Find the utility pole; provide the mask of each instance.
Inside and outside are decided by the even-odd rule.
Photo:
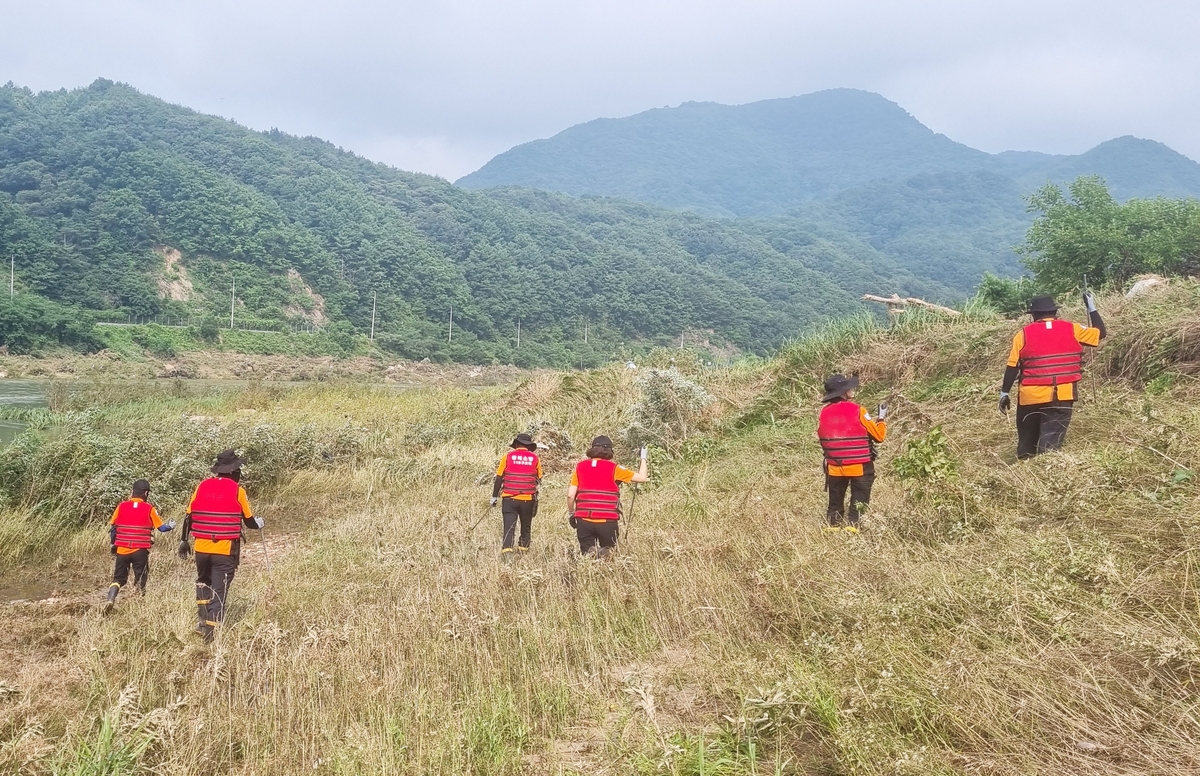
[[[230,329],[231,331],[234,327],[234,318],[236,283],[235,277],[231,282],[231,302]]]
[[[453,328],[453,307],[451,304],[449,315],[449,327],[448,342],[452,342]]]
[[[10,301],[14,296],[15,267],[15,253],[10,255]]]
[[[681,340],[680,349],[683,349],[685,345],[684,344],[685,331],[681,331]]]
[[[518,320],[517,333],[516,347],[518,350],[520,346],[521,334],[521,319]]]
[[[372,314],[370,332],[370,340],[373,341],[374,337],[376,309],[376,292],[373,291],[372,298]]]
[[[584,331],[584,344],[588,344],[588,332],[589,322],[585,320]]]

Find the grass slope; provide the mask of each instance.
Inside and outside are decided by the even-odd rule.
[[[95,590],[81,597],[5,608],[0,715],[4,767],[24,773],[236,773],[1105,774],[1194,772],[1200,765],[1200,730],[1194,690],[1200,666],[1196,516],[1200,287],[1181,283],[1152,298],[1101,300],[1112,336],[1088,366],[1089,381],[1065,451],[1015,464],[1013,429],[994,412],[995,388],[1015,323],[977,314],[950,322],[916,316],[888,332],[864,320],[846,322],[796,342],[771,362],[690,374],[717,399],[672,459],[657,452],[652,483],[638,498],[615,563],[580,562],[559,513],[573,454],[552,453],[533,553],[510,566],[497,562],[498,517],[484,515],[490,470],[513,432],[546,421],[578,441],[622,427],[640,396],[631,370],[533,374],[516,386],[388,393],[362,385],[172,397],[137,394],[56,420],[72,430],[3,454],[5,500],[0,547],[10,559],[39,545],[63,548],[63,569],[85,552]],[[271,572],[256,541],[247,545],[226,631],[212,648],[191,642],[190,572],[159,547],[148,599],[126,599],[109,619],[94,611],[108,563],[98,525],[76,534],[79,511],[101,516],[135,474],[150,474],[160,506],[175,514],[208,455],[229,442],[248,451],[251,495],[270,525]],[[815,419],[820,378],[834,368],[862,373],[865,404],[890,396],[894,413],[866,533],[825,534]]]

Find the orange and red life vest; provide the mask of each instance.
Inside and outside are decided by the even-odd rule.
[[[126,500],[118,506],[114,522],[115,532],[114,544],[118,547],[133,550],[150,548],[152,544],[153,523],[151,518],[152,508],[150,504],[143,501]]]
[[[871,439],[861,419],[862,406],[850,401],[842,400],[827,405],[821,410],[818,426],[818,435],[827,465],[842,466],[868,463],[874,460],[875,455],[871,445]]]
[[[535,496],[538,488],[538,468],[539,460],[536,453],[523,449],[514,449],[507,452],[503,476],[502,495],[506,497],[519,496]]]
[[[1043,385],[1048,386],[1076,382],[1082,379],[1082,346],[1076,337],[1073,323],[1058,319],[1049,319],[1042,321],[1037,321],[1023,328],[1024,344],[1020,352],[1021,385]]]
[[[617,465],[612,461],[592,458],[579,462],[575,470],[577,489],[575,504],[575,517],[587,520],[620,520],[620,491],[615,476]]]
[[[241,534],[242,507],[238,497],[239,483],[229,478],[212,477],[201,482],[194,497],[191,507],[191,534],[197,538],[217,541],[239,539]]]

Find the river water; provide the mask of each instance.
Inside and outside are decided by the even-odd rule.
[[[31,408],[46,407],[45,382],[36,380],[12,379],[0,379],[0,407],[14,407]],[[6,446],[24,430],[25,424],[21,422],[0,419],[0,447]]]

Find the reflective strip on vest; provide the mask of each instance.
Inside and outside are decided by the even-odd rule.
[[[227,478],[208,478],[201,483],[192,504],[191,515],[192,519],[191,530],[192,535],[197,538],[217,541],[239,539],[241,535],[241,520],[244,516],[238,496],[239,486],[237,482]]]
[[[1074,325],[1068,321],[1052,319],[1045,321],[1037,321],[1025,327],[1023,331],[1025,343],[1020,352],[1021,385],[1033,386],[1043,385],[1048,386],[1076,382],[1082,379],[1082,347],[1075,336]]]
[[[129,500],[121,503],[118,508],[114,526],[116,530],[115,541],[116,546],[127,549],[146,549],[152,547],[152,536],[153,526],[151,516],[151,507],[148,503]]]
[[[502,495],[507,497],[521,495],[533,496],[537,494],[538,482],[537,472],[538,458],[535,453],[525,450],[512,450],[506,455],[506,459],[502,485]]]
[[[587,520],[618,520],[620,516],[620,496],[619,485],[615,479],[616,464],[602,459],[588,459],[577,464],[575,473],[578,488],[575,503],[575,517]]]
[[[868,463],[874,460],[874,452],[871,445],[871,439],[862,423],[860,405],[849,401],[839,401],[828,405],[821,410],[818,426],[818,435],[827,465],[842,466]]]

